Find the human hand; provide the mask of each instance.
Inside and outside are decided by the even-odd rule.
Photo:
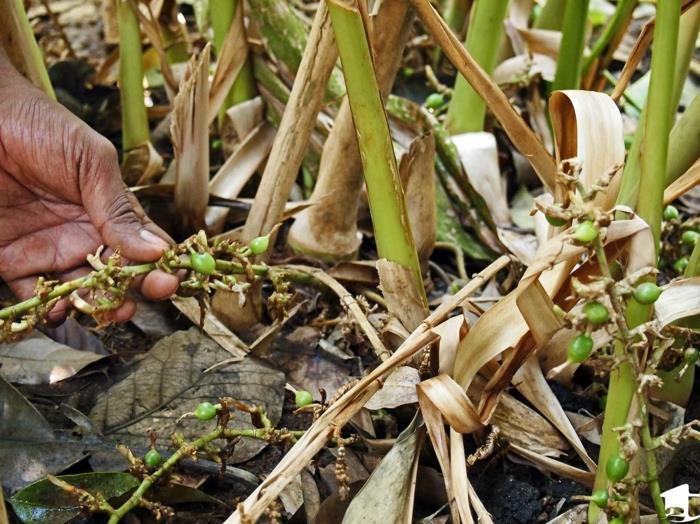
[[[0,50],[0,276],[21,300],[34,294],[36,278],[47,274],[53,279],[70,280],[87,273],[86,255],[95,252],[101,244],[119,252],[127,259],[134,262],[156,261],[171,242],[168,236],[146,216],[136,198],[127,189],[121,178],[116,150],[109,141],[32,85],[14,70]],[[138,282],[143,295],[153,299],[167,298],[177,290],[178,277],[161,271],[154,271]],[[115,321],[127,321],[135,311],[135,304],[128,299],[119,309],[112,312],[109,318]],[[49,320],[58,320],[65,315],[68,304],[65,300],[55,306],[49,316]]]

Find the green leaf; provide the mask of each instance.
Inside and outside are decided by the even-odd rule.
[[[78,502],[75,496],[67,493],[47,480],[42,479],[24,488],[10,499],[13,508],[18,517],[26,524],[62,524],[72,519],[80,513]],[[93,493],[99,492],[107,499],[119,496],[139,486],[139,480],[127,473],[107,473],[88,473],[62,476],[58,478],[75,486]]]

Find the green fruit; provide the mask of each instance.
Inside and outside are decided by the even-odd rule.
[[[617,482],[621,480],[626,476],[629,471],[629,463],[623,458],[618,455],[615,455],[609,458],[606,464],[606,473],[609,480],[613,482]]]
[[[197,418],[204,421],[209,420],[215,417],[217,413],[217,409],[214,405],[209,402],[201,402],[196,408],[194,413]]]
[[[295,393],[295,403],[298,408],[301,408],[310,404],[313,402],[313,398],[310,392],[303,390],[297,390]]]
[[[666,206],[663,212],[663,219],[667,221],[678,219],[680,217],[680,213],[676,207],[672,205],[667,205],[669,206]]]
[[[592,301],[585,304],[583,308],[584,315],[585,315],[588,322],[592,324],[603,324],[609,320],[609,312],[605,305],[600,302],[596,301]]]
[[[588,334],[580,334],[571,340],[568,345],[567,350],[568,359],[573,362],[580,363],[586,360],[591,355],[593,348],[593,340]]]
[[[679,274],[683,274],[689,263],[689,261],[688,257],[682,257],[674,262],[673,265],[674,270]]]
[[[439,93],[431,93],[426,99],[424,103],[425,107],[429,108],[434,110],[439,108],[445,103],[445,99],[443,94]]]
[[[700,351],[693,347],[685,349],[683,356],[685,362],[689,365],[695,365],[698,360],[700,356]]]
[[[682,243],[683,243],[691,247],[694,247],[697,241],[700,237],[700,233],[693,230],[687,230],[682,233],[681,239]]]
[[[269,236],[262,236],[254,238],[251,242],[249,247],[251,251],[254,255],[258,255],[262,254],[266,252],[269,246]]]
[[[652,282],[644,282],[636,287],[633,293],[634,300],[639,303],[645,305],[653,304],[659,297],[662,292],[662,289]]]
[[[598,234],[598,229],[595,224],[591,221],[584,221],[576,226],[572,236],[576,241],[583,244],[587,244],[591,242],[597,238]]]
[[[624,520],[621,517],[617,516],[608,521],[608,524],[624,524]]]
[[[193,269],[197,272],[203,275],[211,275],[215,273],[216,269],[216,262],[212,255],[208,253],[202,253],[192,252],[190,255],[190,262]]]
[[[594,504],[600,508],[606,508],[608,501],[608,493],[606,489],[601,489],[593,492],[591,496],[591,500]]]
[[[553,216],[545,215],[547,222],[553,226],[557,227],[561,227],[567,223],[567,220],[557,217]]]
[[[150,468],[157,468],[161,461],[161,454],[155,449],[150,449],[145,455],[143,460],[146,466]]]

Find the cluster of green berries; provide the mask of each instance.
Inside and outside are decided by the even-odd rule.
[[[593,339],[588,333],[581,333],[571,340],[567,348],[567,354],[570,361],[580,363],[586,360],[591,354],[593,350]],[[589,302],[584,305],[583,310],[584,315],[588,324],[595,327],[600,327],[609,321],[610,315],[606,306],[600,302],[595,300]],[[656,302],[663,290],[653,282],[644,282],[635,287],[632,294],[635,301],[643,305],[650,305]]]
[[[681,245],[685,246],[691,250],[693,249],[700,238],[700,232],[693,229],[686,229],[681,234]],[[663,213],[663,217],[666,222],[679,220],[680,214],[677,208],[672,205],[665,206]],[[673,269],[679,274],[683,274],[688,266],[689,260],[688,256],[682,256],[674,261],[672,265]]]
[[[193,269],[199,274],[207,276],[213,275],[216,271],[216,261],[210,252],[204,252],[202,253],[191,250],[190,253],[190,263]],[[250,243],[248,248],[252,255],[260,255],[266,252],[269,246],[269,236],[261,236],[253,239]]]

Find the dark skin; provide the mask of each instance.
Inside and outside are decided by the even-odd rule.
[[[125,258],[134,263],[156,261],[173,241],[146,216],[141,206],[122,181],[116,151],[110,142],[32,85],[16,71],[0,47],[0,275],[20,300],[34,295],[36,279],[41,276],[62,280],[70,280],[89,272],[85,257],[103,245],[112,250],[118,249]],[[166,299],[178,289],[178,278],[162,271],[154,271],[136,283],[143,295],[151,299]],[[135,312],[135,302],[128,300],[111,314],[111,319],[119,322],[128,320]],[[68,303],[64,300],[55,306],[49,316],[50,320],[60,320],[67,313]]]

